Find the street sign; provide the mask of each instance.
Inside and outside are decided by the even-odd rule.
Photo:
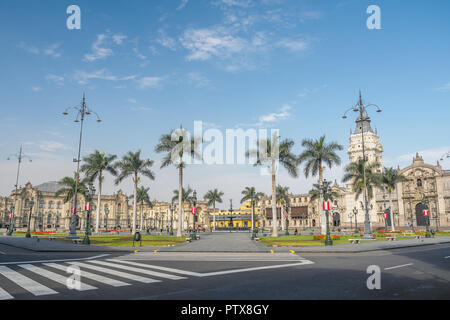
[[[423,215],[425,216],[429,216],[429,210],[423,210]]]
[[[330,209],[330,202],[323,202],[323,210],[325,211],[329,211]]]
[[[91,203],[90,202],[86,202],[85,205],[85,211],[91,211]]]

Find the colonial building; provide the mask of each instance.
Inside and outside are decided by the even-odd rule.
[[[223,210],[216,212],[210,212],[210,227],[213,228],[214,220],[216,221],[216,229],[227,229],[231,227],[236,228],[242,228],[246,229],[251,228],[252,224],[252,210],[251,201],[247,201],[241,205],[239,209],[233,210]],[[259,206],[255,205],[254,220],[254,227],[258,227],[261,223],[262,218],[261,213]]]
[[[0,218],[3,228],[10,223],[9,215],[13,204],[14,227],[19,228],[27,228],[29,220],[31,231],[54,230],[65,230],[69,228],[73,205],[72,201],[65,203],[63,195],[56,196],[56,192],[63,187],[56,182],[48,182],[34,187],[28,182],[25,187],[12,192],[10,197],[0,197]],[[129,202],[130,197],[120,190],[112,195],[101,195],[101,203],[99,225],[101,230],[122,229],[128,229],[132,227],[133,211],[133,204]],[[165,202],[154,201],[151,206],[147,204],[137,204],[137,212],[136,223],[139,229],[153,228],[158,229],[163,228],[164,230],[173,223],[173,228],[178,229],[178,207]],[[79,194],[77,202],[77,229],[85,231],[86,223],[86,213],[84,209],[85,198]],[[205,202],[200,201],[197,205],[198,218],[197,225],[207,229],[209,225],[209,212]],[[184,213],[184,229],[193,226],[193,217],[189,208],[186,204],[183,209]],[[97,196],[94,196],[92,203],[91,225],[95,226],[97,211]]]

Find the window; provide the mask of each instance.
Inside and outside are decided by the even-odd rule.
[[[417,179],[417,187],[422,187],[422,180],[421,179]]]
[[[57,209],[61,209],[61,203],[59,200],[57,203]]]
[[[53,201],[50,201],[48,204],[48,209],[53,209]]]

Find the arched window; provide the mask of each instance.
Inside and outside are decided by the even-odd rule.
[[[29,207],[29,201],[30,203],[29,199],[26,199],[25,202],[25,207]]]
[[[53,201],[49,201],[48,205],[48,209],[53,209]]]
[[[44,208],[44,201],[42,200],[40,200],[39,204],[39,208],[42,209]]]
[[[422,180],[421,179],[417,179],[417,187],[422,187]]]
[[[61,209],[61,201],[58,201],[57,204],[57,209]]]
[[[50,214],[48,214],[47,219],[47,225],[50,225],[52,220],[52,215]]]

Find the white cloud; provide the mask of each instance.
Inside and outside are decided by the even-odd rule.
[[[57,58],[61,56],[61,53],[60,53],[56,51],[61,45],[61,43],[58,43],[51,45],[44,49],[44,54],[47,55],[51,56],[55,58]]]
[[[450,146],[445,146],[440,148],[421,150],[422,151],[417,151],[426,163],[434,164],[444,156],[450,150]],[[400,155],[393,158],[385,158],[383,163],[387,166],[392,166],[397,167],[399,164],[401,168],[408,165],[411,165],[414,157],[416,156],[416,152],[411,152],[411,153]]]
[[[33,146],[37,147],[41,150],[43,151],[52,152],[60,150],[66,150],[70,148],[68,147],[62,143],[54,141],[40,141],[36,143],[34,142],[25,142],[24,145]]]
[[[301,40],[297,40],[287,39],[286,38],[277,42],[277,46],[280,47],[287,49],[291,51],[304,51],[308,49],[308,43],[305,41]]]
[[[221,58],[225,58],[229,57],[233,54],[241,52],[248,47],[247,41],[239,37],[230,35],[224,28],[216,28],[214,29],[191,29],[186,31],[180,40],[183,46],[192,52],[187,57],[187,61],[198,60],[207,60],[214,56]]]
[[[175,9],[177,10],[181,10],[186,6],[189,1],[190,0],[181,0],[181,4]]]
[[[144,77],[137,80],[140,89],[155,88],[159,86],[163,79],[159,77]]]
[[[120,45],[123,43],[123,39],[124,41],[127,37],[126,35],[120,34],[116,34],[112,36],[112,38],[115,44]]]
[[[92,44],[92,49],[93,53],[91,54],[85,54],[85,60],[91,62],[100,59],[104,59],[113,54],[113,53],[112,49],[104,47],[105,41],[107,39],[107,35],[103,34],[98,34],[97,37],[96,41]]]
[[[28,45],[25,42],[21,41],[18,45],[19,48],[23,49],[28,52],[36,55],[40,53],[40,51],[37,47]]]
[[[447,83],[442,86],[443,87],[435,88],[436,91],[450,91],[450,82]]]
[[[137,76],[133,75],[122,77],[118,77],[114,75],[109,74],[106,69],[102,69],[90,72],[82,71],[76,71],[74,75],[74,79],[78,81],[78,83],[83,85],[89,82],[89,80],[93,79],[97,79],[109,81],[126,81],[135,79],[136,77]]]
[[[211,82],[210,80],[200,73],[196,72],[192,72],[187,75],[188,80],[191,84],[197,88],[210,86]]]
[[[288,111],[292,108],[290,105],[284,105],[280,110],[278,113],[272,113],[265,115],[261,116],[259,119],[258,125],[260,126],[264,124],[265,123],[271,123],[279,121],[287,118],[291,115]]]
[[[43,89],[39,87],[32,87],[32,91],[37,92],[41,91]]]
[[[50,74],[46,76],[46,79],[53,82],[57,85],[60,86],[64,86],[64,77],[52,74]]]
[[[176,47],[176,43],[174,39],[166,35],[165,31],[163,29],[159,29],[158,31],[159,35],[158,39],[156,39],[157,42],[163,46],[170,49],[170,50],[175,51]]]
[[[151,107],[147,107],[143,106],[139,107],[132,106],[131,108],[130,106],[130,110],[135,111],[151,111],[152,109]]]

